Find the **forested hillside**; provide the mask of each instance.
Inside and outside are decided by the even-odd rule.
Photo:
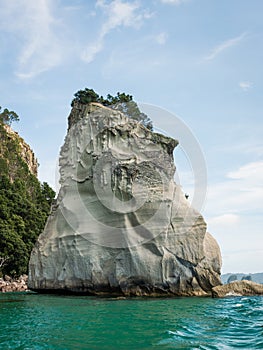
[[[13,276],[17,276],[27,272],[29,257],[33,246],[38,236],[43,229],[49,212],[51,203],[54,198],[55,194],[46,182],[42,184],[37,180],[37,162],[31,149],[17,133],[13,132],[4,118],[0,119],[0,276],[6,274]]]

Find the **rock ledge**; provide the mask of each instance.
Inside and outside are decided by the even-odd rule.
[[[263,285],[251,281],[245,280],[241,281],[236,281],[223,285],[217,286],[212,289],[212,296],[216,298],[231,296],[248,296],[263,295]]]

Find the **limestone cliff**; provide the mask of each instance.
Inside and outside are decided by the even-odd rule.
[[[69,117],[69,128],[60,156],[60,181],[61,187],[57,201],[48,220],[44,231],[40,236],[32,252],[29,267],[29,287],[40,292],[59,291],[94,294],[143,295],[210,295],[212,288],[220,283],[221,257],[219,247],[211,235],[206,232],[206,224],[202,216],[190,206],[180,188],[174,181],[174,168],[173,151],[178,141],[150,131],[136,121],[129,119],[121,113],[96,103],[91,104],[74,106]]]

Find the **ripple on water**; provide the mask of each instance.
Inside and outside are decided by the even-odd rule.
[[[137,299],[114,300],[90,297],[71,297],[40,295],[0,295],[0,349],[23,349],[38,350],[47,349],[51,350],[92,349],[104,350],[119,349],[166,349],[210,349],[231,349],[239,347],[245,349],[263,349],[263,297],[217,299],[203,298]]]

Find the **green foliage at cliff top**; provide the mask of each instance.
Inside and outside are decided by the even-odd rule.
[[[92,102],[96,102],[109,107],[120,111],[130,118],[141,122],[144,126],[150,130],[153,130],[153,125],[151,120],[146,114],[141,112],[137,104],[133,99],[133,96],[123,93],[118,92],[116,96],[109,95],[108,93],[107,98],[98,95],[93,89],[85,88],[84,90],[80,90],[74,94],[74,98],[72,101],[71,106],[73,107],[75,102],[83,104],[88,104]]]
[[[11,122],[17,121],[15,122],[19,121],[19,116],[15,113],[17,112],[11,111],[6,108],[3,111],[1,106],[0,105],[0,123],[10,125],[13,123]]]
[[[0,121],[0,274],[7,274],[13,276],[17,276],[27,272],[30,253],[37,238],[43,229],[50,210],[50,205],[56,193],[46,183],[41,184],[35,176],[29,171],[28,166],[21,156],[21,149],[19,143],[20,139],[18,135],[11,135],[6,131],[3,121]]]

